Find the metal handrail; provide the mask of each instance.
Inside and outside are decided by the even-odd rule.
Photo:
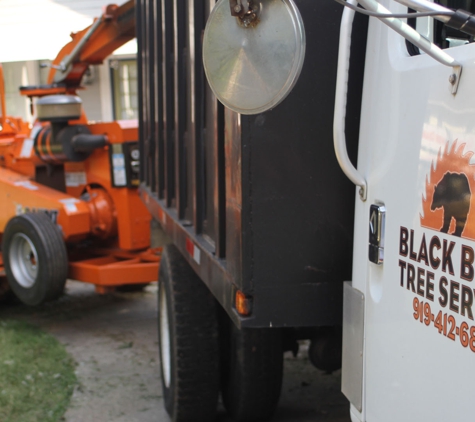
[[[367,194],[367,184],[365,179],[352,164],[349,158],[346,145],[345,124],[348,86],[350,55],[352,26],[355,12],[349,8],[345,8],[343,12],[340,29],[340,36],[336,85],[334,115],[333,128],[335,153],[340,166],[347,177],[356,185],[360,187],[359,194],[362,201],[366,200]],[[348,0],[348,3],[357,4],[356,0]]]
[[[359,194],[361,199],[365,201],[367,197],[367,182],[363,176],[350,161],[346,146],[345,123],[348,85],[351,42],[351,33],[355,11],[346,7],[343,12],[340,29],[340,38],[336,87],[333,131],[334,135],[334,147],[337,159],[343,172],[355,185],[360,187]],[[414,29],[398,18],[380,16],[380,20],[430,56],[445,66],[452,67],[453,71],[449,78],[450,87],[452,94],[456,94],[462,70],[461,64],[448,54],[420,34]],[[391,12],[375,0],[346,0],[350,4],[356,6],[359,2],[365,9],[382,14],[390,14]],[[414,7],[427,7],[425,0],[395,0],[401,3]],[[435,11],[447,11],[450,9],[440,8]],[[431,7],[430,11],[435,10]]]

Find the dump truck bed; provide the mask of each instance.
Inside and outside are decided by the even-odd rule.
[[[156,1],[139,0],[137,4],[141,168],[141,195],[148,208],[234,321],[244,327],[341,325],[342,284],[351,277],[354,207],[354,188],[339,168],[333,148],[332,133],[334,98],[341,7],[333,2],[295,1],[304,20],[307,37],[306,58],[300,78],[290,95],[272,111],[252,116],[240,115],[219,104],[207,84],[202,64],[202,36],[213,1]],[[361,84],[351,84],[347,123],[348,150],[352,159],[356,160]],[[364,20],[356,22],[353,49],[359,49],[358,60],[352,64],[352,74],[361,82],[366,33]],[[252,302],[252,314],[247,317],[240,316],[234,309],[235,294],[239,289]]]

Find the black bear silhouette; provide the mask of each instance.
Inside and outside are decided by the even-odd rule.
[[[447,172],[435,187],[431,209],[443,208],[444,214],[444,224],[440,231],[447,234],[453,217],[455,219],[456,227],[453,235],[460,237],[464,229],[466,222],[470,206],[471,192],[467,176],[462,174]]]

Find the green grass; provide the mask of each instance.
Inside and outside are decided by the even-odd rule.
[[[74,371],[75,364],[61,344],[52,336],[31,325],[17,321],[8,320],[0,322],[0,422],[57,422],[63,415],[67,408],[75,385],[77,381]]]

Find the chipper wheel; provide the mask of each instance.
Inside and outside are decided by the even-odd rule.
[[[256,422],[265,421],[271,418],[277,406],[281,389],[283,373],[283,357],[282,334],[281,329],[261,328],[248,328],[238,329],[235,325],[224,313],[221,318],[221,357],[222,361],[221,376],[221,386],[223,402],[228,413],[235,422]]]
[[[40,213],[25,214],[14,217],[8,223],[3,234],[2,249],[5,269],[10,287],[19,300],[27,305],[37,305],[60,296],[63,291],[68,271],[68,260],[66,248],[60,230],[45,213]]]
[[[215,419],[219,390],[219,352],[217,302],[204,284],[174,245],[167,245],[164,249],[161,260],[159,275],[159,311],[158,315],[160,354],[163,394],[166,409],[173,422],[209,422]]]

